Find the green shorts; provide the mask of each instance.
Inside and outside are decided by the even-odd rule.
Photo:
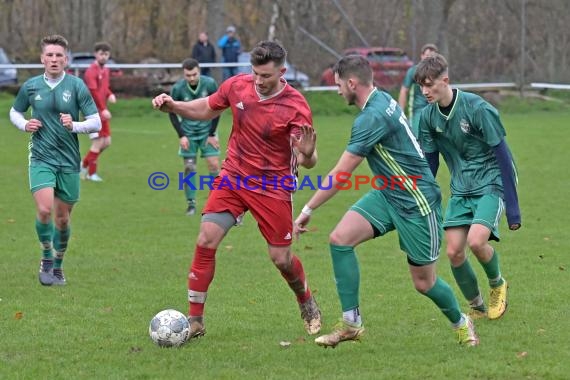
[[[499,241],[499,222],[504,209],[504,201],[498,196],[494,194],[489,194],[481,196],[473,197],[452,196],[449,200],[447,205],[444,225],[444,229],[449,227],[468,226],[475,224],[480,224],[486,226],[491,232],[490,239]]]
[[[66,203],[72,204],[77,202],[79,199],[79,190],[80,182],[79,173],[75,172],[64,172],[47,165],[42,165],[34,164],[29,166],[29,180],[31,193],[34,193],[40,189],[49,187],[54,188],[54,195]]]
[[[187,150],[180,148],[179,151],[179,156],[186,158],[196,158],[200,149],[201,154],[200,157],[203,158],[207,157],[220,156],[220,150],[215,148],[211,145],[207,143],[207,136],[202,139],[192,140],[194,139],[189,139],[189,147]]]
[[[422,265],[430,264],[434,262],[438,259],[442,236],[442,223],[441,208],[439,205],[430,212],[427,216],[413,217],[403,217],[397,211],[386,199],[382,191],[376,190],[372,190],[366,194],[353,205],[350,209],[360,214],[373,226],[377,233],[375,237],[383,235],[393,230],[397,230],[399,236],[400,248],[407,254],[408,260],[415,264]]]

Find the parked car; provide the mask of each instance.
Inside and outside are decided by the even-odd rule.
[[[283,77],[290,85],[298,89],[309,87],[310,83],[308,75],[298,70],[288,62],[286,60],[285,63],[286,71]],[[238,57],[238,62],[243,63],[250,63],[250,52],[241,52]],[[238,73],[251,73],[251,66],[242,66],[238,67]]]
[[[6,68],[4,69],[0,69],[0,86],[15,85],[18,83],[17,76],[17,70],[13,68]],[[0,47],[0,64],[10,64],[12,63],[5,52],[3,48]]]
[[[84,64],[89,65],[95,61],[95,57],[94,53],[90,52],[79,52],[77,53],[70,53],[68,60],[68,67],[66,71],[71,74],[83,77],[85,71],[87,67],[76,68],[71,65]],[[116,68],[112,68],[110,72],[111,77],[123,75],[123,70]],[[109,59],[107,64],[117,64],[113,59]]]
[[[395,89],[400,87],[407,71],[413,64],[413,63],[402,49],[398,48],[382,47],[358,47],[346,49],[343,53],[345,55],[361,55],[367,58],[372,68],[374,75],[374,79],[375,85],[387,90]],[[324,71],[321,77],[321,85],[330,86],[334,86],[334,76],[331,66]]]

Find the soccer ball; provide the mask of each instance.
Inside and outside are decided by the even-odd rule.
[[[149,326],[149,334],[153,342],[162,347],[177,347],[185,343],[189,335],[190,329],[189,323],[185,315],[178,311],[172,309],[169,309],[158,312],[152,319]]]

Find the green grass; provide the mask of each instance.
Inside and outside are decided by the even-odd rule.
[[[367,330],[363,343],[346,343],[331,351],[318,348],[304,332],[294,297],[267,256],[266,247],[253,219],[248,215],[243,226],[230,231],[217,253],[216,277],[209,291],[206,312],[208,335],[179,349],[161,349],[151,343],[147,331],[149,320],[161,309],[174,308],[186,313],[186,277],[199,225],[199,217],[185,217],[184,195],[172,186],[162,192],[149,189],[146,178],[154,171],[164,171],[174,180],[183,165],[176,153],[178,141],[165,115],[150,111],[150,99],[124,101],[113,108],[113,146],[100,158],[100,173],[105,183],[82,183],[81,200],[73,211],[72,236],[65,264],[68,286],[57,288],[41,287],[37,280],[39,249],[33,223],[35,213],[32,198],[27,190],[27,135],[12,128],[6,115],[13,98],[4,95],[0,97],[0,145],[1,157],[0,240],[3,244],[0,268],[0,379],[60,378],[65,379],[234,379],[301,379],[316,378],[339,379],[434,379],[457,378],[484,379],[568,379],[570,350],[569,309],[568,207],[564,200],[568,187],[568,110],[541,111],[539,106],[522,113],[504,113],[503,120],[521,173],[520,195],[524,227],[515,233],[502,226],[503,241],[496,245],[510,289],[510,307],[503,320],[477,322],[482,345],[474,349],[459,348],[444,317],[428,299],[417,294],[411,283],[404,255],[399,250],[395,233],[360,246],[362,312]],[[342,191],[333,201],[316,211],[311,224],[317,229],[294,244],[324,314],[324,331],[330,330],[340,316],[327,243],[328,235],[344,212],[363,192]],[[314,120],[319,136],[319,165],[305,174],[324,175],[334,165],[348,138],[354,112],[332,112],[330,107],[344,106],[335,99],[319,96],[311,100],[318,111]],[[443,253],[438,271],[458,292],[452,280],[447,259]],[[311,191],[300,191],[294,200],[297,211],[311,195]],[[221,122],[222,141],[226,140],[231,116],[225,114]],[[438,179],[447,195],[448,175],[443,168]],[[82,152],[89,148],[86,136],[81,136]],[[280,347],[281,340],[293,343],[287,350]],[[206,174],[205,163],[199,162],[199,172]],[[206,193],[199,193],[199,205],[203,205]],[[481,280],[484,276],[479,265],[475,266]]]

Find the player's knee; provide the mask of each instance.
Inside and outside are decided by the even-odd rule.
[[[456,266],[462,263],[465,259],[465,250],[462,248],[455,248],[451,246],[448,246],[447,249],[446,253],[452,265]]]
[[[488,242],[486,239],[480,239],[476,237],[468,237],[467,242],[467,244],[471,251],[475,253],[483,252]]]
[[[291,262],[290,258],[289,258],[284,255],[282,256],[272,256],[271,258],[273,263],[279,271],[284,272],[288,272],[291,266]]]
[[[184,168],[185,174],[186,174],[197,171],[196,170],[196,164],[194,159],[185,159],[184,162]]]
[[[69,225],[69,216],[67,215],[56,215],[55,219],[54,219],[56,227],[61,230],[67,229]]]
[[[329,238],[329,243],[333,245],[349,245],[346,239],[344,234],[340,233],[335,229],[330,233]]]
[[[39,221],[43,223],[48,223],[51,218],[51,207],[50,207],[43,205],[38,205],[37,210],[37,216]]]

